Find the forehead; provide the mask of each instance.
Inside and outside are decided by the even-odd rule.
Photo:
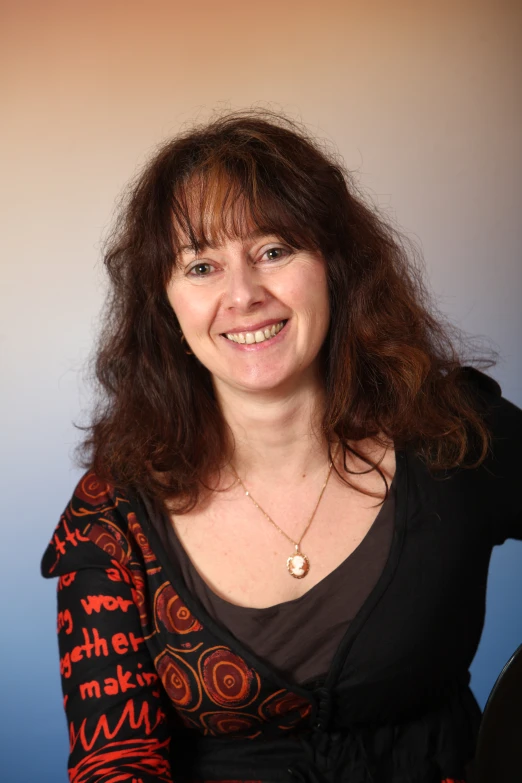
[[[276,236],[296,247],[305,247],[313,245],[307,229],[273,190],[262,186],[255,178],[246,182],[232,178],[226,171],[218,170],[205,175],[199,174],[177,188],[173,196],[172,213],[175,254],[200,252],[206,248],[217,248],[230,241],[251,242],[263,236]]]

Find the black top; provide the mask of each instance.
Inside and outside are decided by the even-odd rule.
[[[493,438],[492,452],[479,468],[452,470],[435,479],[412,449],[397,450],[396,503],[392,543],[384,569],[338,645],[324,680],[306,687],[290,682],[215,620],[187,588],[179,568],[173,564],[142,503],[130,493],[108,486],[90,472],[80,481],[42,560],[44,576],[59,576],[59,636],[62,676],[71,741],[70,774],[75,783],[101,783],[111,779],[187,783],[191,781],[257,781],[349,783],[436,783],[466,780],[466,764],[473,756],[481,712],[469,688],[469,667],[476,651],[483,625],[487,576],[492,547],[510,537],[522,539],[522,508],[519,497],[522,445],[522,411],[500,396],[498,384],[479,372],[467,368],[463,379],[485,404]]]

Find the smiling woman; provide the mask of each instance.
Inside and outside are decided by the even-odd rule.
[[[247,235],[242,240],[227,240],[199,254],[190,251],[182,254],[167,289],[168,297],[186,340],[194,354],[212,375],[215,390],[220,397],[223,386],[262,391],[279,396],[283,390],[288,394],[301,385],[306,374],[313,376],[320,388],[320,350],[325,340],[329,323],[329,305],[325,262],[319,253],[295,249],[278,243],[277,238],[258,234],[256,239]]]
[[[503,398],[495,380],[465,363],[456,346],[457,331],[435,313],[419,272],[398,235],[363,203],[343,166],[294,123],[268,113],[239,112],[194,129],[165,144],[130,189],[105,257],[111,285],[96,361],[99,395],[82,449],[86,472],[64,513],[42,562],[44,576],[59,576],[59,634],[64,695],[71,740],[69,775],[74,783],[238,781],[336,783],[468,783],[481,712],[469,688],[469,669],[482,629],[487,572],[492,546],[511,536],[522,538],[522,521],[516,495],[522,442],[522,411]],[[474,363],[485,370],[495,362],[475,356]]]

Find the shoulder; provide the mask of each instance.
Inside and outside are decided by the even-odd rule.
[[[500,458],[511,455],[518,462],[520,467],[522,443],[522,410],[516,405],[504,397],[499,383],[489,376],[475,368],[466,366],[461,368],[460,373],[462,380],[469,388],[478,404],[492,435],[492,458]]]
[[[478,468],[466,472],[466,487],[470,488],[483,513],[487,514],[491,524],[492,540],[494,544],[501,544],[508,538],[522,539],[522,517],[518,495],[522,470],[522,410],[503,396],[500,385],[490,377],[472,368],[463,368],[465,378],[479,402],[484,420],[491,434],[491,445],[485,460]]]
[[[126,494],[101,479],[91,470],[80,479],[67,506],[62,514],[42,559],[41,568],[43,577],[61,576],[81,568],[100,567],[107,567],[115,560],[122,565],[126,564],[130,555],[130,534],[134,515],[131,503]]]
[[[503,396],[500,384],[487,374],[469,366],[459,368],[457,378],[458,382],[467,393],[468,398],[484,423],[490,435],[490,443],[486,456],[478,466],[464,465],[441,471],[435,475],[425,467],[424,461],[419,459],[416,452],[412,463],[419,466],[418,479],[441,486],[446,483],[446,479],[452,479],[448,486],[458,483],[463,492],[467,489],[475,496],[482,499],[489,498],[496,502],[501,494],[507,503],[514,504],[516,493],[522,470],[522,409]],[[470,462],[480,455],[474,444]]]
[[[501,387],[498,382],[486,374],[471,366],[464,366],[459,369],[459,378],[464,383],[468,384],[477,395],[487,399],[500,398],[502,393]]]

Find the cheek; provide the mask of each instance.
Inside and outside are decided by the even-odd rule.
[[[303,311],[312,322],[319,326],[329,322],[329,316],[330,308],[329,303],[328,286],[325,267],[323,263],[315,263],[314,265],[306,268],[305,272],[294,290],[295,301],[298,308]]]
[[[176,284],[171,281],[166,288],[166,292],[167,298],[172,309],[179,320],[180,314],[183,309],[183,298],[180,293],[179,288]]]
[[[182,286],[172,285],[167,291],[167,295],[171,306],[180,324],[182,331],[187,335],[204,329],[208,327],[209,313],[208,305],[202,297],[195,296],[193,291],[187,291]]]

